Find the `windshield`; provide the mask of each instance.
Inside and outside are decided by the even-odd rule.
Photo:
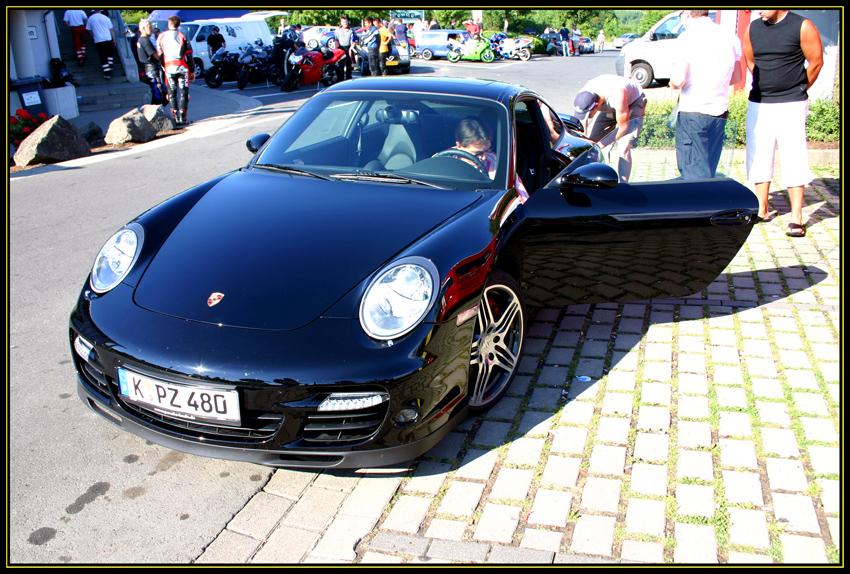
[[[327,177],[344,175],[346,180],[356,180],[358,175],[375,182],[374,174],[403,177],[441,187],[459,189],[503,189],[507,187],[508,127],[506,108],[492,101],[478,98],[416,93],[386,93],[353,91],[321,94],[311,99],[282,126],[255,160],[255,166],[292,167]]]

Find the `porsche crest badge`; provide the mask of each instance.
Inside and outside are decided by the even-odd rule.
[[[224,295],[223,293],[215,292],[210,295],[210,296],[207,302],[207,306],[211,307],[216,305],[223,299]]]

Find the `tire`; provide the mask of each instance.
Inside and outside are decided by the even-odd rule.
[[[429,49],[424,49],[421,56],[423,60],[429,61],[430,60],[434,57],[433,52]]]
[[[530,49],[526,48],[521,48],[519,51],[519,56],[520,60],[524,61],[528,61],[531,57],[531,53]]]
[[[277,65],[272,65],[269,69],[268,74],[268,78],[275,86],[280,86],[282,80],[280,70]]]
[[[458,62],[461,58],[461,56],[458,52],[452,51],[451,51],[447,54],[447,58],[450,62],[454,63]]]
[[[293,70],[285,77],[283,81],[281,86],[281,90],[287,92],[291,92],[297,89],[299,81],[298,76],[298,70]]]
[[[648,64],[642,63],[632,65],[630,77],[636,81],[645,89],[651,85],[653,80],[653,73],[652,69]]]
[[[319,42],[314,39],[310,39],[306,44],[306,48],[309,50],[314,50],[319,47]]]
[[[222,70],[218,66],[214,66],[205,76],[204,79],[209,88],[217,88],[221,86],[224,80]]]
[[[493,51],[487,47],[482,53],[480,58],[482,62],[489,63],[493,62],[495,58]]]
[[[239,74],[237,80],[237,86],[239,90],[243,90],[247,86],[248,82],[248,78],[249,74],[247,70],[242,70]]]
[[[323,85],[327,87],[332,85],[341,81],[342,77],[341,71],[339,67],[335,65],[331,65],[326,72],[322,80]]]
[[[328,49],[332,50],[337,49],[337,42],[335,38],[330,38],[327,43],[327,45]]]
[[[204,66],[202,60],[195,58],[197,59],[193,59],[194,65],[194,71],[196,79],[200,79],[204,74]]]
[[[470,354],[468,385],[469,407],[472,412],[484,411],[494,405],[505,393],[515,376],[523,349],[526,321],[526,312],[519,285],[510,275],[496,269],[484,289],[476,317]]]

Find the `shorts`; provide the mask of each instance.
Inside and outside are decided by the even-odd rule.
[[[774,151],[778,147],[781,159],[783,184],[786,188],[804,186],[814,179],[809,167],[806,134],[806,119],[808,111],[808,100],[794,102],[768,103],[748,102],[746,122],[747,168],[747,178],[750,183],[761,183],[773,181]]]

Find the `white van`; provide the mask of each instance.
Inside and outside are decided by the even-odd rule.
[[[265,18],[251,18],[250,14],[245,17],[202,20],[181,23],[180,29],[186,38],[191,42],[195,64],[195,74],[197,78],[201,77],[204,71],[210,67],[210,56],[208,52],[207,39],[214,27],[218,27],[226,43],[226,50],[231,51],[238,51],[239,47],[246,43],[253,44],[256,39],[261,39],[266,46],[271,45],[274,37]]]
[[[685,29],[680,17],[680,11],[676,11],[664,17],[657,23],[644,35],[631,41],[622,48],[615,65],[617,74],[630,77],[640,83],[643,88],[648,88],[654,80],[662,85],[666,85],[671,77],[675,53],[673,42]],[[716,21],[716,11],[712,10],[708,13],[712,21]]]

